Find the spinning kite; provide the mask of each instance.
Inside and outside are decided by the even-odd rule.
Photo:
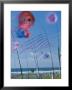
[[[57,21],[57,16],[54,12],[50,12],[49,14],[48,12],[47,18],[46,18],[48,23],[51,24],[55,24]]]

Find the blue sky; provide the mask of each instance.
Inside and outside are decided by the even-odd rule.
[[[21,63],[21,64],[23,68],[32,67],[36,67],[36,64],[34,59],[34,55],[36,55],[37,56],[38,64],[39,67],[52,67],[52,66],[50,51],[51,49],[52,54],[51,52],[52,55],[54,68],[55,67],[59,67],[58,50],[57,52],[58,48],[58,37],[59,39],[59,45],[60,47],[60,42],[61,38],[60,40],[61,35],[60,37],[61,29],[61,12],[59,11],[55,11],[53,12],[57,15],[57,19],[56,23],[52,24],[48,23],[46,19],[46,18],[48,15],[49,14],[52,12],[48,11],[32,11],[32,15],[33,14],[35,18],[35,22],[32,28],[30,29],[31,35],[29,38],[18,38],[16,35],[16,30],[18,30],[18,16],[20,13],[20,11],[12,11],[11,14],[11,35],[12,49],[14,46],[13,42],[14,44],[16,41],[20,43],[19,44],[18,50],[19,56]],[[11,68],[19,68],[19,64],[18,59],[17,52],[16,50],[12,50],[11,53]],[[44,55],[48,53],[50,56],[49,58],[44,58]],[[49,49],[48,40],[50,44],[50,48]]]

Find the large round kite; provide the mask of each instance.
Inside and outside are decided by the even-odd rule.
[[[18,23],[19,25],[18,26],[19,30],[17,32],[17,36],[21,38],[24,37],[28,38],[30,36],[30,32],[29,31],[33,25],[35,21],[35,19],[33,15],[30,11],[22,11],[19,15],[19,19]]]

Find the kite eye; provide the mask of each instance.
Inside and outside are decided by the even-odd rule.
[[[32,24],[32,22],[31,18],[28,18],[27,21],[27,23]]]
[[[20,20],[20,22],[25,23],[26,22],[26,18],[25,17],[21,17]]]
[[[24,17],[23,21],[25,22],[26,21]]]
[[[29,17],[28,21],[30,22],[31,20]]]

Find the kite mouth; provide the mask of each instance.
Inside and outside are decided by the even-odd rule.
[[[22,24],[18,26],[25,31],[30,30],[31,26],[31,24],[27,24],[29,23],[25,24]]]

